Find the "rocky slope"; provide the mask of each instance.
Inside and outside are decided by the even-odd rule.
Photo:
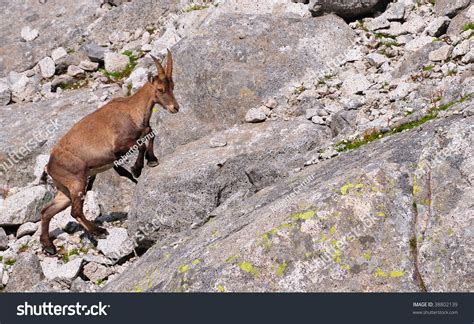
[[[365,1],[273,0],[259,2],[249,0],[193,1],[164,0],[100,1],[67,3],[49,0],[29,3],[16,2],[4,4],[0,54],[0,290],[13,291],[467,291],[472,291],[473,214],[472,203],[473,162],[474,6],[473,1]],[[38,238],[39,212],[53,194],[53,187],[36,184],[52,146],[71,125],[112,98],[136,91],[154,68],[148,53],[162,57],[169,47],[175,56],[175,93],[183,109],[175,116],[157,108],[152,122],[159,135],[154,147],[162,163],[157,168],[145,170],[136,186],[111,172],[102,173],[86,198],[85,215],[107,227],[111,235],[98,241],[87,235],[66,210],[55,217],[50,228],[60,252],[56,258],[41,254]]]

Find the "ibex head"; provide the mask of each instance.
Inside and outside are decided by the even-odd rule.
[[[179,110],[179,105],[174,96],[173,91],[174,87],[174,83],[172,78],[173,66],[173,61],[172,56],[170,51],[168,50],[165,69],[161,64],[159,60],[155,57],[151,56],[156,66],[158,72],[157,76],[149,75],[148,78],[148,82],[151,84],[154,91],[154,101],[170,112],[173,113],[177,113]]]

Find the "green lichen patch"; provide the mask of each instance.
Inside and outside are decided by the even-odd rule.
[[[177,270],[178,270],[178,272],[182,274],[187,272],[189,270],[189,266],[187,264],[185,265],[180,265]]]
[[[258,276],[258,270],[250,263],[246,261],[241,261],[243,262],[239,262],[238,265],[239,269],[244,272],[250,274],[254,276]]]
[[[231,263],[238,257],[234,255],[227,257],[224,262],[227,263]]]
[[[358,190],[354,192],[360,193],[360,191],[364,186],[364,184],[360,183],[355,184],[348,182],[350,183],[347,183],[341,187],[340,191],[342,195],[346,195],[353,190],[350,189],[355,189]]]
[[[315,211],[309,210],[308,211],[292,214],[291,217],[294,220],[299,220],[306,221],[314,217],[316,213]]]
[[[380,268],[376,268],[374,272],[373,271],[373,276],[376,278],[380,278],[387,277],[387,274]]]
[[[241,270],[247,273],[252,273],[254,270],[253,266],[249,262],[243,261],[238,264],[238,265]]]
[[[402,271],[396,270],[395,271],[391,271],[389,274],[389,277],[394,278],[398,278],[403,276],[406,274]]]
[[[286,268],[287,267],[287,263],[285,261],[279,265],[277,270],[276,273],[279,276],[283,276]]]

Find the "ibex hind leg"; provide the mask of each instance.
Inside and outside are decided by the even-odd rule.
[[[96,225],[86,219],[83,212],[83,208],[84,200],[86,192],[86,177],[80,177],[77,176],[70,180],[67,186],[70,196],[72,202],[71,215],[73,217],[82,225],[87,232],[91,234],[100,238],[105,238],[107,234],[107,230]]]
[[[56,254],[56,249],[53,243],[50,238],[49,233],[49,225],[52,218],[58,213],[62,211],[71,205],[71,201],[66,194],[59,190],[52,202],[45,206],[41,212],[41,230],[40,241],[44,252],[52,255]]]

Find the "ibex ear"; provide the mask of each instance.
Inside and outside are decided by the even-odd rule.
[[[150,72],[149,74],[148,72],[147,79],[149,83],[153,83],[154,81],[154,77],[152,73]]]
[[[167,51],[166,67],[165,68],[166,77],[170,80],[172,79],[173,67],[173,62],[172,55],[169,49]]]
[[[166,73],[160,62],[157,58],[152,55],[150,55],[152,58],[154,62],[158,72],[158,77],[161,81],[165,81],[166,79]]]

